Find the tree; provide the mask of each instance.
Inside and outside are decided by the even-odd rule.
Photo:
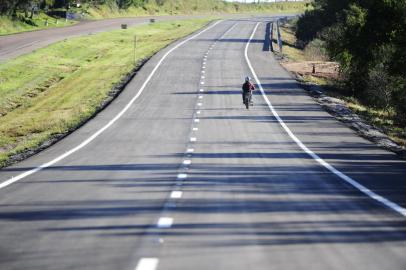
[[[317,36],[321,37],[325,42],[329,54],[331,58],[340,62],[342,71],[348,88],[352,90],[353,94],[370,105],[383,108],[393,107],[396,111],[398,122],[406,124],[406,19],[406,0],[314,0],[314,10],[307,12],[299,20],[296,35],[305,44]]]

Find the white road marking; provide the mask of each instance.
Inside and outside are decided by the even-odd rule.
[[[199,128],[195,127],[191,130],[196,131],[198,131],[198,129]]]
[[[204,89],[201,89],[198,91],[203,92],[204,92]]]
[[[190,140],[192,142],[196,142],[197,140],[197,138],[195,137],[191,137]]]
[[[170,197],[173,199],[177,199],[181,198],[183,193],[181,192],[183,191],[172,191]]]
[[[201,85],[204,85],[206,83],[202,82],[201,81]]]
[[[186,179],[187,178],[187,174],[181,173],[182,174],[178,174],[177,177],[179,179]]]
[[[196,114],[201,114],[201,111],[196,111]]]
[[[191,160],[184,160],[183,163],[183,165],[190,165],[191,164]]]
[[[162,217],[158,220],[157,225],[157,227],[160,228],[168,228],[172,227],[173,223],[173,218],[167,217]]]
[[[151,79],[164,60],[175,50],[189,41],[195,38],[214,27],[218,24],[222,22],[222,20],[217,22],[198,33],[184,40],[176,45],[162,56],[162,57],[156,65],[142,85],[137,93],[118,114],[105,125],[91,136],[81,143],[75,147],[63,154],[54,159],[35,168],[18,175],[9,179],[5,181],[0,184],[0,189],[4,188],[26,177],[51,166],[76,152],[86,146],[116,122],[132,105],[138,98],[144,90]]]
[[[202,70],[202,74],[205,74],[205,72],[206,71]]]
[[[200,121],[200,119],[196,119],[198,118],[194,119],[194,121],[195,123],[199,123]]]
[[[188,148],[187,151],[189,153],[193,153],[194,151],[194,149],[192,148]]]
[[[321,165],[337,176],[368,196],[377,201],[392,209],[400,214],[406,218],[406,209],[395,203],[377,194],[371,190],[364,186],[359,183],[355,180],[341,172],[324,160],[302,143],[293,133],[278,114],[274,108],[272,104],[268,98],[253,68],[248,56],[248,49],[251,42],[253,38],[260,23],[257,23],[246,45],[245,50],[245,58],[251,72],[254,78],[258,85],[263,97],[272,113],[289,136],[299,147]]]
[[[137,270],[154,270],[157,268],[159,261],[157,258],[141,258],[138,263],[136,268],[134,269]]]
[[[205,79],[205,76],[201,76],[201,79]]]
[[[201,96],[198,96],[198,99],[203,99],[203,96],[199,95]]]
[[[202,106],[202,103],[197,103],[197,106]]]

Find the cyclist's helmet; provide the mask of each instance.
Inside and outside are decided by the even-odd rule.
[[[246,83],[247,82],[251,81],[251,79],[248,75],[245,79]]]

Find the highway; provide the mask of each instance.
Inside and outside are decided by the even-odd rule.
[[[213,23],[204,30],[172,44],[151,58],[114,102],[77,131],[46,150],[20,163],[0,170],[0,269],[121,269],[125,270],[236,269],[406,269],[406,162],[367,141],[325,112],[278,63],[270,52],[263,50],[266,23],[273,18],[260,18],[230,19]],[[257,87],[254,97],[254,107],[245,110],[241,97],[241,85],[246,75],[253,76]]]
[[[0,36],[0,63],[28,53],[35,51],[35,50],[65,39],[78,36],[89,35],[101,32],[116,30],[121,28],[121,24],[127,24],[128,27],[148,23],[150,19],[154,19],[157,21],[178,20],[203,17],[202,15],[178,15],[174,16],[146,16],[123,18],[117,18],[111,19],[82,21],[77,24],[68,27],[54,28],[28,32],[24,32],[16,34]]]

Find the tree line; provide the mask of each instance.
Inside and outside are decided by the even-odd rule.
[[[321,39],[330,57],[340,63],[342,77],[347,91],[366,104],[385,109],[394,114],[396,121],[404,126],[406,126],[406,0],[315,0],[312,5],[314,9],[306,11],[299,19],[297,25],[296,36],[303,47],[314,39]]]

